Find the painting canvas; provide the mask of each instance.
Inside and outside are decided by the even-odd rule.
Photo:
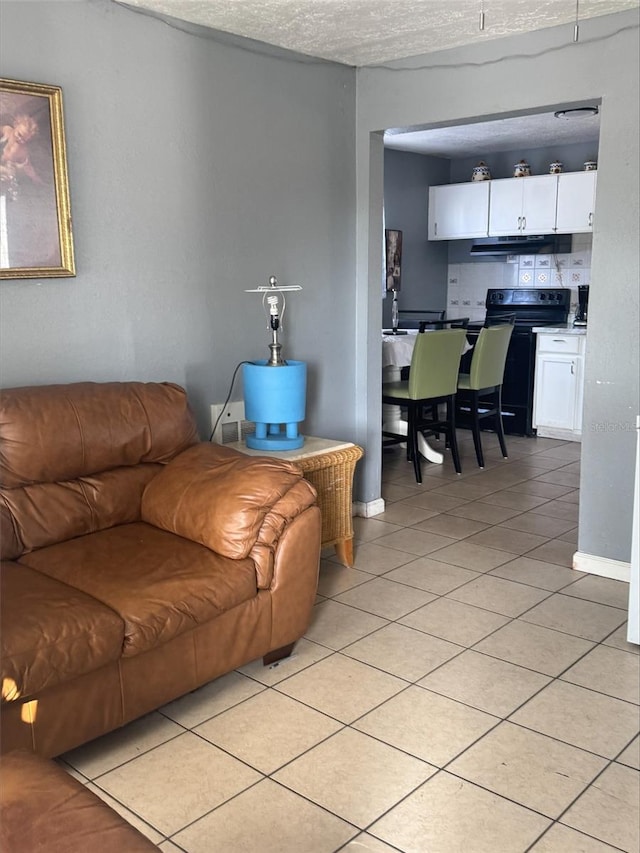
[[[9,279],[75,276],[61,91],[59,87],[4,79],[0,80],[0,278]]]
[[[399,230],[385,229],[386,253],[386,290],[396,292],[401,290],[401,270],[402,248],[402,231]]]

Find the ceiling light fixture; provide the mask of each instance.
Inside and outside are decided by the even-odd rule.
[[[559,110],[554,113],[554,117],[562,119],[571,119],[591,117],[598,115],[600,109],[596,106],[587,106],[585,107],[571,108]]]

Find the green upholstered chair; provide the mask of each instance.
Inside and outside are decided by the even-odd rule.
[[[409,378],[405,381],[383,383],[382,390],[383,403],[407,408],[407,436],[383,431],[383,446],[407,442],[407,459],[412,460],[417,483],[422,483],[420,456],[418,449],[418,434],[429,435],[445,434],[450,448],[457,473],[461,473],[455,428],[455,396],[457,388],[460,359],[466,338],[465,330],[461,328],[423,332],[417,335],[412,355]],[[438,403],[446,403],[446,414],[444,418],[439,417]]]
[[[457,328],[467,329],[469,321],[469,317],[465,317],[448,320],[445,319],[433,321],[433,323],[430,327],[434,329]],[[401,373],[400,375],[402,380],[408,380],[410,372],[410,366],[408,365],[401,368]],[[419,330],[420,332],[424,332],[428,327],[421,322]]]
[[[456,415],[461,425],[471,426],[476,455],[479,467],[484,469],[484,460],[481,439],[481,421],[490,419],[498,438],[503,456],[507,459],[507,454],[501,410],[502,406],[501,393],[507,353],[513,329],[513,322],[508,322],[500,325],[493,325],[483,328],[479,334],[472,355],[469,374],[461,373],[458,378],[456,401]]]

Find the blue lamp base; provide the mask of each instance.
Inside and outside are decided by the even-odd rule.
[[[246,445],[251,449],[270,451],[294,450],[303,447],[304,437],[298,433],[298,424],[304,420],[305,414],[306,382],[306,362],[288,361],[285,365],[271,366],[265,360],[243,365],[243,376],[245,411],[245,419],[255,422],[256,428],[255,434],[247,435],[245,439]]]
[[[281,433],[270,433],[266,436],[262,438],[256,433],[245,437],[246,446],[251,449],[269,451],[274,451],[293,450],[301,448],[304,443],[304,436],[297,434],[297,425],[293,425],[296,427],[296,435],[291,437],[289,435]]]

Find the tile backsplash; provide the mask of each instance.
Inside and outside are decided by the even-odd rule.
[[[572,291],[571,300],[570,321],[577,307],[577,286],[590,283],[591,261],[591,234],[573,236],[572,253],[554,255],[548,254],[511,256],[492,262],[474,262],[450,264],[448,268],[447,309],[449,316],[468,316],[471,321],[484,320],[486,293],[489,288],[507,288],[524,287],[528,288],[567,287]]]

